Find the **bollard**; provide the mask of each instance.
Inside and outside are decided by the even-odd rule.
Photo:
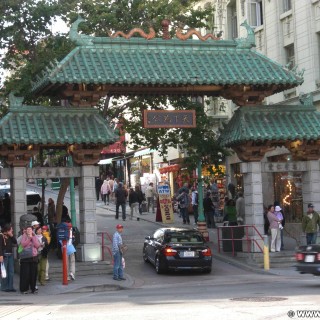
[[[68,281],[67,276],[68,278],[67,271],[67,258],[68,260],[67,253],[67,240],[63,240],[62,243],[62,251],[63,269],[63,280],[62,284],[64,285],[68,285]]]
[[[262,236],[264,237],[264,246],[263,250],[264,260],[264,268],[265,270],[269,270],[270,268],[269,251],[269,240],[267,235]]]

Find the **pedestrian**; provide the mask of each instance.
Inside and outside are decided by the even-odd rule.
[[[51,248],[51,236],[50,231],[48,227],[49,226],[43,226],[42,229],[42,233],[45,238],[46,238],[48,245],[47,254],[47,258],[49,253],[49,252]],[[48,258],[46,264],[45,279],[46,281],[50,280],[49,275],[49,261]],[[53,234],[55,233],[54,231]]]
[[[119,185],[119,181],[118,178],[115,178],[113,182],[112,192],[112,196],[115,202],[116,202],[116,198],[115,193]]]
[[[179,201],[180,213],[183,220],[183,224],[190,224],[189,214],[188,210],[190,202],[189,195],[189,189],[183,189],[181,193],[178,195],[176,199]]]
[[[114,198],[114,191],[113,193],[114,185],[114,179],[112,175],[111,175],[109,179],[109,183],[111,191],[111,195],[110,193],[111,199],[110,199],[113,203],[115,199]]]
[[[139,212],[139,196],[137,192],[132,188],[130,188],[129,194],[129,198],[130,216],[130,220],[132,220],[134,211],[138,216]]]
[[[308,203],[308,209],[307,214],[303,216],[302,221],[302,230],[306,235],[306,239],[307,245],[314,244],[316,245],[318,225],[320,228],[320,219],[319,215],[315,210],[314,212],[314,207],[312,203]]]
[[[210,196],[211,196],[211,192],[207,192],[205,197],[203,200],[203,208],[206,220],[207,227],[210,228],[216,228],[214,217],[215,209],[213,202]]]
[[[198,192],[196,188],[193,188],[192,191],[191,200],[193,211],[194,219],[194,223],[197,224],[198,220],[198,205],[199,201],[198,196]]]
[[[284,250],[284,235],[285,217],[283,211],[280,206],[280,205],[279,201],[275,201],[274,204],[276,214],[279,220],[281,225],[279,225],[281,241],[281,250]]]
[[[38,260],[39,260],[37,273],[38,275],[38,280],[41,285],[45,285],[46,275],[46,270],[48,251],[48,247],[49,247],[47,239],[43,236],[42,229],[43,228],[39,227],[35,230],[36,237],[37,237],[40,244],[40,246],[38,249]]]
[[[119,219],[119,209],[120,205],[122,209],[122,218],[124,222],[126,219],[126,199],[128,195],[127,191],[123,188],[123,185],[120,181],[115,192],[116,206],[116,214],[115,218],[118,219]]]
[[[135,191],[136,191],[138,195],[139,207],[139,213],[142,214],[142,205],[145,200],[145,197],[142,191],[141,192],[141,188],[140,185],[136,185],[135,187]]]
[[[281,235],[279,225],[280,225],[280,221],[277,217],[275,213],[275,208],[272,204],[268,206],[268,211],[267,216],[270,224],[271,234],[271,240],[270,251],[273,252],[280,252],[281,246]]]
[[[238,225],[244,225],[245,223],[245,201],[243,197],[243,193],[241,192],[238,193],[238,198],[236,201],[236,207],[237,221]]]
[[[103,200],[103,198],[101,192],[101,187],[103,183],[103,181],[100,176],[95,178],[95,188],[97,201],[99,201],[100,196],[101,196],[101,200]]]
[[[145,191],[145,193],[147,201],[147,211],[150,212],[150,209],[151,207],[152,213],[155,213],[154,204],[154,198],[156,194],[153,183],[151,181]]]
[[[35,220],[39,222],[40,226],[43,226],[44,224],[43,217],[39,210],[39,208],[35,206],[36,207],[33,207],[32,213],[35,217],[36,218]]]
[[[106,178],[101,186],[100,191],[102,196],[102,200],[106,206],[107,203],[109,206],[111,190],[108,177]]]
[[[76,271],[75,264],[75,257],[76,249],[74,245],[74,243],[75,239],[72,225],[69,221],[68,225],[69,231],[69,238],[67,242],[67,267],[68,271],[67,272],[68,276],[68,280],[75,280]]]
[[[35,231],[40,225],[41,224],[37,221],[32,221],[31,224],[31,226],[34,232],[35,232]]]
[[[61,222],[67,222],[67,223],[71,222],[71,217],[70,219],[69,212],[67,207],[63,202],[62,209]]]
[[[48,217],[48,221],[50,228],[50,230],[53,230],[54,226],[57,224],[56,215],[56,207],[53,199],[51,198],[48,199],[47,213]]]
[[[20,292],[26,294],[30,288],[31,293],[35,293],[36,291],[37,270],[38,260],[38,248],[40,247],[40,243],[37,238],[31,226],[29,226],[24,229],[21,239],[21,244],[20,242],[21,247],[20,258]]]
[[[123,226],[119,224],[116,227],[116,231],[113,236],[112,247],[112,252],[114,265],[113,270],[113,279],[116,280],[127,280],[124,278],[123,269],[123,265],[122,261],[123,253],[123,249],[122,251],[123,245],[122,237],[121,235],[123,231]]]
[[[13,245],[17,245],[17,241],[13,234],[13,229],[11,224],[5,224],[2,229],[0,235],[0,262],[4,264],[7,274],[5,278],[1,278],[1,291],[10,292],[17,292],[13,285],[14,269],[14,264]]]
[[[238,225],[237,222],[237,217],[236,204],[234,200],[233,199],[229,199],[225,207],[226,216],[228,217],[229,226],[234,226]]]

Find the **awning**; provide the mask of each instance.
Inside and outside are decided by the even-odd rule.
[[[113,163],[112,162],[112,158],[108,158],[110,159],[103,159],[98,162],[98,165],[105,165]]]
[[[151,149],[147,148],[147,149],[140,150],[134,153],[133,157],[137,157],[145,155],[150,154],[156,151],[156,150]]]

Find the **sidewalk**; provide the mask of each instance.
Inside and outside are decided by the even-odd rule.
[[[60,280],[51,280],[47,282],[45,286],[39,286],[38,295],[49,295],[73,293],[88,292],[111,291],[132,288],[136,280],[129,275],[125,273],[126,280],[122,281],[116,281],[112,279],[112,266],[110,263],[106,263],[107,272],[111,275],[103,276],[78,276],[75,281],[69,281],[67,286],[62,284],[62,275]],[[217,241],[217,229],[209,229],[209,244],[213,251],[214,258],[251,272],[264,274],[277,275],[287,275],[294,274],[295,270],[281,269],[272,269],[266,271],[258,267],[249,265],[242,259],[238,257],[233,257],[230,253],[218,252]],[[140,219],[140,220],[155,224],[155,228],[167,226],[186,227],[175,213],[175,222],[170,225],[155,221],[156,215],[151,213],[144,213],[138,216],[133,216],[134,221]],[[96,210],[97,214],[106,214],[106,210],[112,216],[115,212],[115,205],[113,204],[106,206],[99,200],[96,205]],[[14,282],[14,286],[18,291],[19,287],[19,274],[15,274]],[[20,295],[20,292],[14,293],[6,293],[1,291],[0,296],[16,295]],[[130,212],[127,206],[127,219],[129,218]],[[196,227],[192,222],[190,223],[190,228]],[[191,221],[194,220],[191,215]],[[295,253],[292,250],[292,255]]]

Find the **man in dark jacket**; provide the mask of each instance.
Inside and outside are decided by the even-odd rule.
[[[122,218],[124,222],[126,219],[126,200],[128,195],[127,190],[126,191],[123,187],[123,183],[120,182],[118,185],[117,189],[115,190],[116,206],[116,214],[115,218],[118,219],[119,217],[119,209],[120,205],[122,209]]]

